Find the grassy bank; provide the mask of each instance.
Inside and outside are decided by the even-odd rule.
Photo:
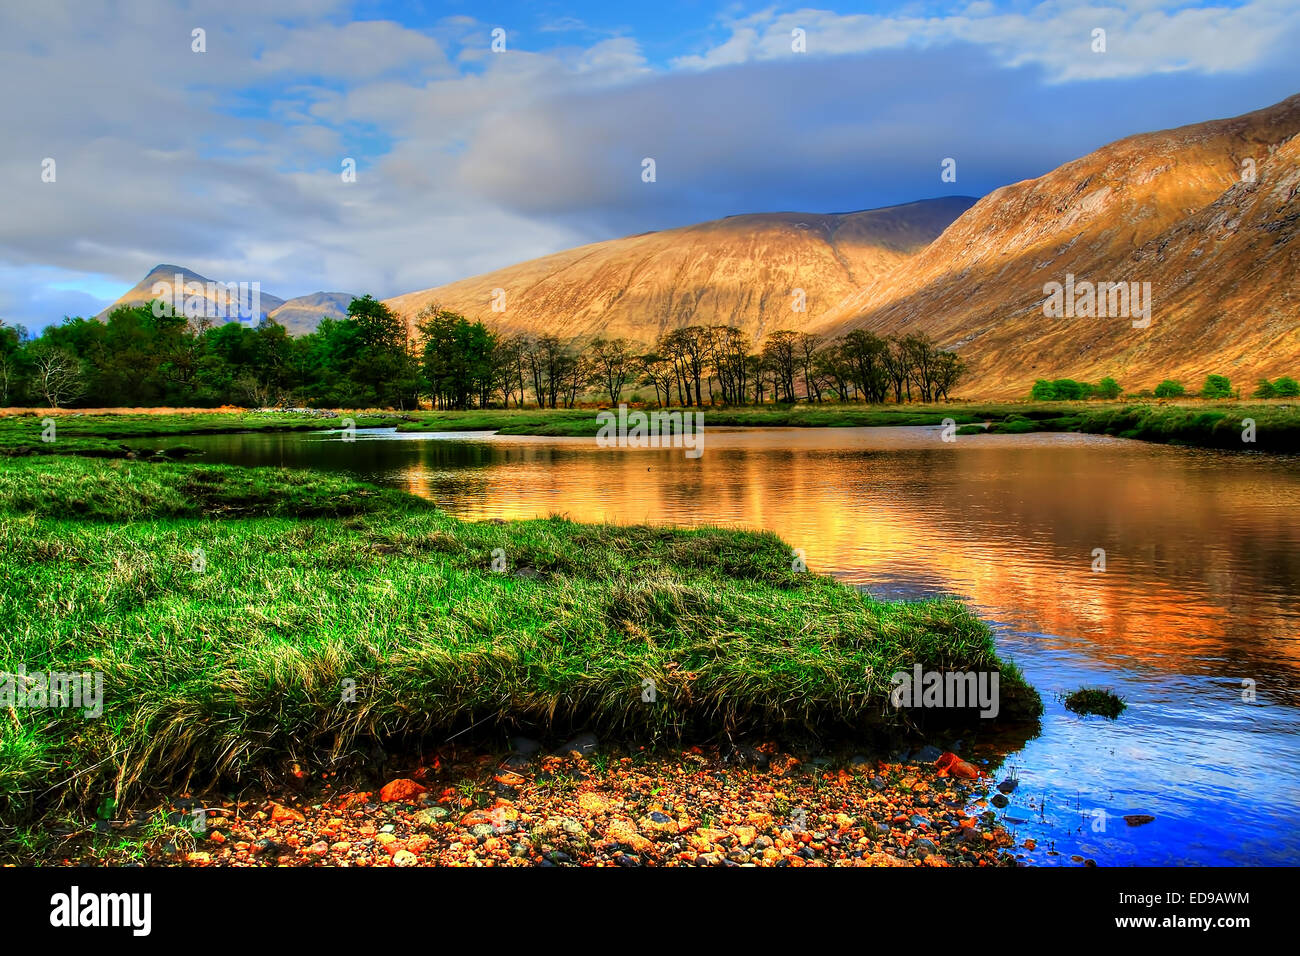
[[[704,406],[705,427],[832,427],[937,426],[950,419],[963,428],[960,434],[1002,433],[1065,432],[1100,434],[1154,442],[1236,450],[1300,453],[1300,404],[1274,401],[1219,403],[1190,400],[1178,403],[1073,402],[898,405],[824,404],[728,408]],[[182,441],[186,435],[256,431],[308,431],[338,427],[343,417],[351,417],[358,428],[395,427],[402,431],[496,431],[503,434],[560,437],[594,437],[600,429],[596,408],[572,409],[494,409],[465,411],[351,412],[328,418],[310,414],[271,412],[158,414],[60,414],[55,417],[57,441],[42,442],[42,417],[34,415],[0,415],[0,456],[63,454],[116,458],[183,458],[193,450]],[[1255,422],[1255,442],[1242,441],[1245,418]]]
[[[0,670],[103,672],[104,710],[97,719],[66,709],[15,708],[0,714],[0,815],[13,820],[67,801],[91,808],[106,797],[247,776],[284,759],[318,766],[363,751],[375,742],[508,722],[557,730],[580,726],[652,740],[748,729],[870,733],[900,719],[887,701],[890,674],[913,667],[1001,670],[1001,720],[1037,714],[1041,704],[1014,668],[997,661],[989,630],[957,602],[884,603],[817,575],[792,572],[789,547],[772,535],[728,530],[587,526],[556,519],[510,523],[459,522],[415,498],[320,474],[41,456],[0,464],[0,518],[7,529],[0,550]],[[645,680],[654,681],[656,701],[642,702]],[[495,548],[507,569],[492,570]]]
[[[989,425],[988,433],[1072,432],[1109,435],[1152,442],[1237,450],[1300,452],[1300,405],[1287,402],[1220,403],[1192,401],[1175,404],[1091,402],[1009,403],[969,403],[876,406],[819,404],[754,408],[703,408],[705,427],[857,427],[939,425],[949,418],[959,425]],[[595,437],[600,427],[593,409],[521,410],[513,409],[460,412],[414,412],[398,428],[404,431],[498,430],[502,434]],[[1255,442],[1242,441],[1243,419],[1255,421]],[[963,434],[980,434],[969,428]]]
[[[62,454],[116,458],[183,457],[189,453],[182,440],[183,436],[256,431],[307,431],[338,427],[343,416],[332,418],[312,414],[271,412],[214,412],[171,414],[83,414],[65,411],[50,415],[18,414],[0,416],[0,456]],[[390,425],[400,419],[397,413],[355,412],[350,415],[358,428]],[[46,441],[46,417],[54,422],[53,441]]]

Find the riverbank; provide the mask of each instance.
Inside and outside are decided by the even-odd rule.
[[[1021,434],[1033,432],[1069,432],[1105,435],[1152,442],[1224,449],[1300,453],[1300,405],[1288,402],[1222,403],[1190,401],[1180,403],[1070,402],[1020,403],[963,403],[883,406],[808,404],[754,408],[702,408],[706,427],[865,427],[940,426],[949,421],[963,429],[958,434]],[[398,425],[400,431],[494,430],[511,435],[594,437],[601,428],[593,410],[586,409],[411,412],[411,420]],[[1253,423],[1249,441],[1243,439],[1248,423]]]
[[[476,523],[456,520],[418,497],[313,472],[41,456],[0,464],[0,510],[8,531],[0,562],[0,662],[34,672],[103,674],[103,714],[92,718],[70,708],[13,707],[0,743],[0,815],[8,822],[254,775],[290,758],[333,770],[380,746],[410,746],[428,737],[493,726],[581,729],[652,743],[746,733],[886,736],[937,711],[902,713],[888,704],[891,674],[921,665],[924,670],[999,671],[1000,722],[1033,721],[1042,704],[1012,664],[997,659],[990,630],[955,600],[887,603],[794,567],[790,548],[774,535],[713,528],[683,529],[579,525],[562,519]]]
[[[920,405],[809,404],[729,408],[704,406],[705,427],[885,427],[958,425],[960,435],[1066,432],[1099,434],[1158,443],[1223,449],[1288,453],[1300,453],[1300,404],[1284,400],[1225,403],[1190,399],[1176,402],[1123,402],[955,403]],[[286,411],[228,410],[210,412],[157,410],[108,413],[101,410],[43,410],[0,413],[0,456],[67,454],[115,458],[182,458],[194,451],[182,443],[185,435],[249,432],[306,431],[339,427],[346,418],[358,428],[394,427],[403,432],[495,431],[507,435],[554,437],[595,437],[601,429],[597,408],[570,409],[496,409],[461,411]],[[54,440],[46,440],[44,419],[55,421]]]
[[[247,788],[231,794],[186,795],[129,810],[113,807],[95,820],[67,821],[15,844],[0,862],[49,865],[234,867],[595,866],[1004,866],[1023,861],[1036,844],[997,823],[995,780],[952,754],[919,753],[910,760],[786,752],[774,741],[745,746],[647,750],[610,748],[590,734],[560,744],[549,756],[539,741],[515,736],[506,749],[446,745],[420,760],[390,766],[386,774],[286,773],[277,789]],[[1014,778],[1003,777],[1000,790],[1014,790]]]

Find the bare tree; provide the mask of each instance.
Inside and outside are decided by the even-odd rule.
[[[635,355],[630,341],[624,338],[609,340],[598,338],[591,343],[591,353],[596,373],[612,404],[617,404],[625,387],[633,376],[635,369]]]
[[[80,360],[66,349],[50,346],[44,346],[33,349],[33,367],[35,384],[50,406],[56,408],[79,397],[86,389]]]

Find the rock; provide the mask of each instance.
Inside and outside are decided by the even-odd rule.
[[[211,856],[208,852],[202,851],[195,851],[189,853],[187,857],[187,861],[192,863],[203,864],[210,862]]]
[[[383,803],[396,802],[412,802],[419,796],[428,790],[413,780],[400,778],[392,781],[384,786],[380,792],[380,798]]]
[[[997,784],[997,789],[1003,794],[1010,794],[1015,791],[1018,785],[1018,780],[1014,778],[1007,778]]]
[[[255,855],[261,855],[274,856],[278,854],[282,848],[276,843],[269,839],[259,839],[253,843],[249,851]]]
[[[509,744],[511,748],[515,753],[525,756],[531,756],[540,752],[541,748],[540,742],[523,736],[517,736],[510,739]]]
[[[397,867],[409,867],[418,865],[418,859],[415,854],[405,849],[399,851],[392,857],[392,864]]]
[[[271,823],[303,823],[307,820],[302,813],[282,805],[273,803],[270,814]]]
[[[414,816],[414,824],[418,827],[431,827],[440,823],[449,817],[449,811],[442,807],[433,807],[422,810]]]
[[[933,762],[940,776],[951,776],[956,778],[977,779],[981,771],[949,751],[940,755],[938,759]]]
[[[944,753],[937,748],[930,745],[925,745],[911,755],[910,762],[915,763],[935,763]]]
[[[329,850],[329,845],[324,841],[319,841],[301,851],[305,855],[320,857],[325,855]]]
[[[1007,797],[1001,793],[996,793],[991,799],[992,805],[999,808],[1005,808],[1010,803]]]
[[[721,853],[715,852],[698,855],[695,860],[695,864],[701,866],[715,866],[722,865],[725,859]]]
[[[504,802],[491,808],[469,812],[461,820],[462,826],[471,827],[480,824],[487,824],[498,829],[502,829],[519,820],[519,812],[512,806]]]
[[[596,751],[599,745],[598,739],[594,733],[582,733],[562,745],[555,753],[559,756],[570,756],[575,754],[582,757],[588,756]]]
[[[912,827],[919,828],[929,828],[931,824],[929,819],[920,815],[914,815],[910,817],[909,822]]]
[[[471,825],[468,829],[469,834],[477,838],[482,838],[494,835],[497,831],[493,825],[485,823]]]
[[[611,800],[607,796],[592,792],[586,792],[579,795],[578,800],[579,809],[593,813],[603,813],[608,812],[611,806]]]
[[[755,828],[747,826],[735,827],[733,831],[741,846],[747,847],[756,842],[757,832]]]
[[[1147,814],[1129,814],[1123,816],[1125,823],[1132,827],[1145,825],[1155,821],[1155,816]]]
[[[654,811],[639,821],[638,825],[641,830],[655,832],[675,834],[679,829],[676,821],[671,817],[659,811]]]

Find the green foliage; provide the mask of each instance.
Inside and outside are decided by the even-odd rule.
[[[1171,380],[1164,380],[1156,386],[1154,393],[1155,397],[1160,398],[1178,397],[1186,394],[1185,388],[1181,383]]]
[[[1112,377],[1105,377],[1095,386],[1094,393],[1096,397],[1109,400],[1118,399],[1122,392],[1122,389],[1118,382]]]
[[[1258,382],[1255,390],[1252,394],[1252,397],[1264,399],[1268,399],[1276,397],[1276,388],[1267,378],[1261,378]]]
[[[913,667],[1001,671],[1002,721],[1034,717],[1042,704],[1014,667],[998,659],[990,629],[957,601],[883,602],[827,577],[791,570],[789,546],[773,535],[733,529],[584,525],[557,519],[492,524],[460,521],[415,498],[325,475],[256,469],[92,462],[66,457],[16,460],[0,465],[0,517],[8,531],[0,558],[0,660],[25,660],[30,670],[103,672],[104,716],[88,721],[72,710],[10,711],[0,743],[0,816],[10,820],[64,803],[93,807],[109,792],[121,801],[147,787],[206,785],[215,777],[243,779],[290,756],[320,763],[396,737],[445,739],[449,731],[479,723],[576,725],[643,738],[816,727],[854,732],[901,719],[887,703],[891,673]],[[647,677],[659,686],[659,706],[645,708],[638,692]],[[340,702],[343,680],[356,680],[356,701]],[[491,568],[498,547],[510,562],[504,573]]]
[[[1070,711],[1083,715],[1100,715],[1114,720],[1126,709],[1126,702],[1111,690],[1096,688],[1082,688],[1071,693],[1064,698],[1064,706]]]
[[[1274,380],[1273,387],[1276,397],[1283,398],[1297,397],[1300,396],[1300,382],[1288,376],[1284,376]]]
[[[1233,394],[1230,381],[1226,376],[1212,374],[1207,376],[1200,393],[1202,398],[1215,399],[1230,398]]]

